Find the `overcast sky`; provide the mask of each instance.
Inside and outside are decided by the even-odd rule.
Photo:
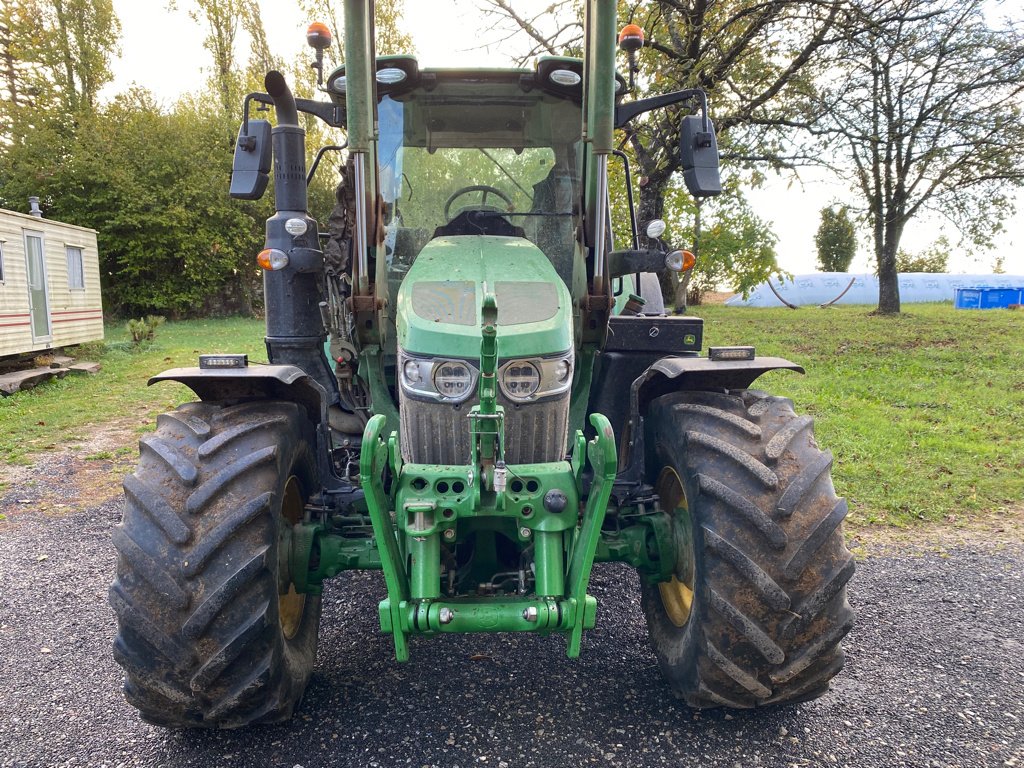
[[[121,58],[114,62],[115,81],[104,91],[109,96],[135,82],[148,88],[169,105],[181,94],[199,88],[209,73],[209,54],[201,47],[205,32],[188,17],[189,0],[177,0],[178,11],[168,10],[165,0],[113,0],[122,25]],[[422,66],[507,66],[519,51],[506,42],[481,49],[480,45],[500,38],[473,0],[446,2],[423,2],[407,0],[403,27],[411,34]],[[755,212],[770,223],[779,240],[777,247],[780,265],[793,273],[814,271],[816,257],[813,240],[822,206],[838,201],[856,202],[847,188],[822,171],[803,172],[803,183],[787,178],[772,179],[763,189],[747,191]],[[988,273],[997,255],[1004,256],[1006,272],[1024,275],[1024,211],[1018,211],[1007,224],[996,249],[975,255],[967,248],[951,254],[950,271]],[[272,51],[290,60],[305,47],[304,32],[311,19],[303,18],[296,3],[277,0],[259,0]],[[925,248],[941,234],[941,220],[912,220],[901,244],[911,252]],[[860,250],[850,271],[871,271],[869,232],[860,231]],[[515,8],[524,14],[550,5],[550,0],[517,0]],[[958,243],[953,230],[946,233],[951,243]]]

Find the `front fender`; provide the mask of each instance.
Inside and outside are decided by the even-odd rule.
[[[656,361],[634,380],[630,388],[629,417],[620,442],[620,475],[641,483],[644,477],[643,418],[647,404],[657,397],[675,391],[696,390],[747,389],[760,375],[773,370],[791,370],[804,374],[804,367],[783,358],[773,357],[755,357],[749,360],[715,361],[705,357],[689,357],[667,356]]]
[[[750,360],[714,361],[705,357],[684,357],[670,356],[659,359],[645,370],[643,374],[634,381],[631,387],[631,411],[634,403],[641,408],[656,397],[671,391],[701,389],[745,389],[764,373],[774,370],[793,370],[803,374],[803,367],[783,358],[773,357],[755,357]]]
[[[266,399],[293,401],[304,407],[311,422],[316,425],[327,424],[326,406],[327,402],[326,393],[320,384],[298,367],[289,365],[261,365],[235,369],[207,369],[192,367],[170,369],[150,378],[147,385],[165,381],[173,381],[181,383],[188,387],[203,401],[236,401]]]

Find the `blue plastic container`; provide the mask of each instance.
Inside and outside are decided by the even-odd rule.
[[[955,294],[954,305],[956,309],[988,309],[1005,308],[1013,304],[1024,304],[1024,287],[972,287],[968,288],[955,288]]]

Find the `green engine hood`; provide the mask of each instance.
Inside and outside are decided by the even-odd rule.
[[[479,357],[481,341],[481,308],[484,286],[496,296],[498,311],[498,354],[502,358],[556,354],[569,350],[573,343],[571,295],[543,252],[532,243],[521,238],[480,235],[435,238],[429,242],[416,258],[401,285],[397,301],[397,321],[398,343],[403,350],[418,355],[475,359]]]

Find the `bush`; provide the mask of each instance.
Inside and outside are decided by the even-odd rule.
[[[155,337],[156,329],[165,322],[165,316],[149,315],[144,318],[134,319],[130,319],[127,323],[127,329],[131,337],[132,343],[137,345],[144,341],[152,341]]]

